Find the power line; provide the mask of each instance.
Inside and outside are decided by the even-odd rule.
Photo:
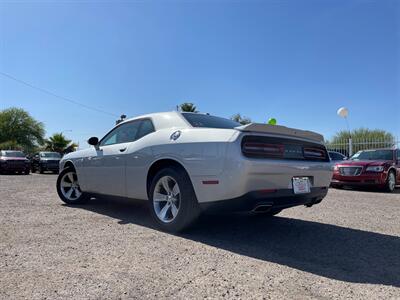
[[[115,117],[119,117],[117,114],[111,113],[91,106],[84,104],[78,102],[69,98],[58,95],[52,92],[42,88],[38,87],[27,82],[14,77],[6,73],[0,71],[0,74],[8,78],[25,85],[29,87],[47,94],[70,103],[83,107],[90,110],[109,115]]]

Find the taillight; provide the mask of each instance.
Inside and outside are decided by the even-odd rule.
[[[245,142],[242,147],[242,150],[244,154],[254,155],[256,156],[267,157],[282,158],[284,153],[284,146],[280,144],[269,144],[263,143],[249,142]]]
[[[326,153],[324,150],[317,148],[303,148],[303,152],[304,158],[308,158],[322,160],[327,158]]]

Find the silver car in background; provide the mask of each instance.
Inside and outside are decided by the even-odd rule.
[[[194,222],[201,212],[207,210],[251,211],[268,215],[275,215],[283,209],[299,205],[311,206],[320,202],[327,193],[332,175],[331,163],[321,135],[313,132],[278,126],[254,123],[242,126],[231,120],[205,114],[177,112],[156,113],[129,119],[117,125],[100,140],[96,137],[90,138],[88,142],[92,147],[65,155],[60,162],[60,172],[57,182],[57,190],[61,199],[68,204],[84,203],[92,196],[100,194],[137,199],[148,200],[151,213],[156,223],[164,230],[174,232],[182,230]]]

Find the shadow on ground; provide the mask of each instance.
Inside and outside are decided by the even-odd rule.
[[[186,239],[196,241],[241,255],[279,264],[321,276],[347,282],[389,285],[400,287],[400,238],[398,237],[327,224],[283,217],[274,217],[254,216],[238,214],[228,215],[204,215],[188,232],[178,235]],[[94,199],[87,205],[78,207],[117,219],[120,225],[131,223],[154,228],[148,211],[146,202],[129,200],[102,198],[104,199]]]

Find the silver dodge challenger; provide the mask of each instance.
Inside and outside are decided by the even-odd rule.
[[[287,208],[299,205],[310,207],[320,202],[326,196],[332,175],[332,168],[329,156],[323,142],[323,136],[313,132],[289,128],[282,126],[251,123],[243,126],[231,120],[206,114],[179,112],[174,111],[146,115],[126,120],[117,125],[101,139],[93,137],[87,141],[92,147],[65,155],[60,162],[60,172],[57,182],[57,192],[61,199],[67,204],[81,204],[98,195],[110,195],[148,201],[152,217],[162,230],[174,232],[181,231],[193,223],[201,212],[209,210],[226,211],[245,211],[272,216]]]

